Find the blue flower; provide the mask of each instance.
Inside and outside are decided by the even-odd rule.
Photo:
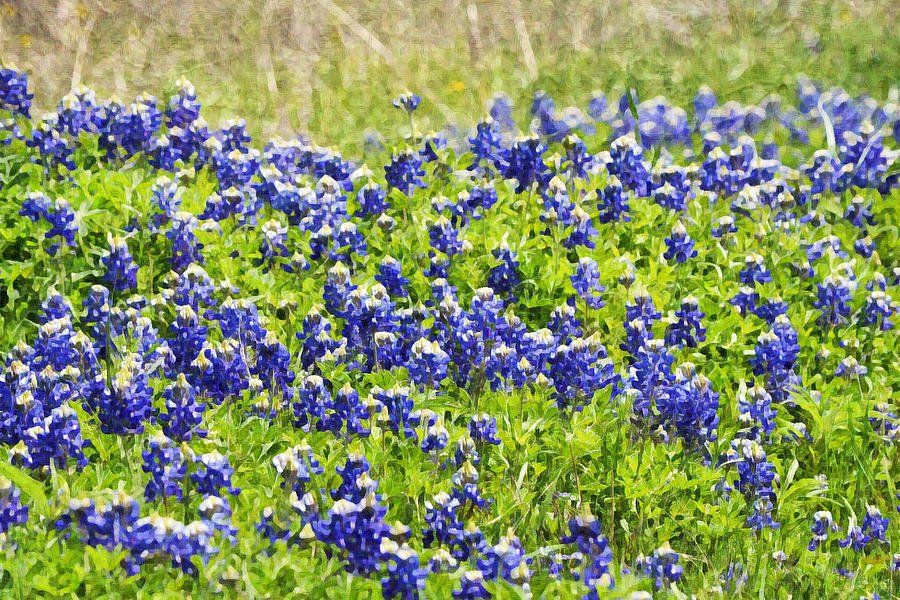
[[[664,543],[659,549],[654,551],[651,557],[639,556],[636,561],[636,569],[641,571],[647,576],[655,580],[656,590],[668,589],[671,584],[679,581],[683,573],[683,567],[678,564],[680,556],[671,548],[668,543]]]
[[[390,207],[386,194],[378,183],[370,181],[360,188],[357,194],[357,201],[360,207],[353,215],[357,217],[365,217],[371,215],[383,215]]]
[[[516,193],[521,193],[535,184],[542,188],[550,178],[549,170],[543,160],[543,155],[547,147],[535,136],[517,139],[510,148],[501,152],[499,168],[503,176],[508,179],[517,179]]]
[[[811,526],[812,538],[808,546],[808,551],[816,551],[823,543],[827,542],[830,533],[839,531],[840,527],[834,523],[831,513],[828,511],[817,511],[813,517],[813,522]]]
[[[664,338],[667,345],[672,346],[685,346],[693,348],[706,339],[705,333],[706,331],[701,322],[706,313],[699,311],[699,300],[695,297],[689,296],[682,300],[680,309],[676,311],[677,321],[671,324],[666,330]]]
[[[471,170],[485,170],[490,166],[499,164],[502,149],[501,144],[502,140],[497,123],[490,116],[476,125],[476,131],[474,136],[468,138],[471,152],[474,156],[473,163],[467,168]]]
[[[881,331],[887,331],[891,329],[894,324],[889,319],[898,309],[892,302],[890,296],[886,295],[884,291],[875,290],[867,295],[866,300],[860,319],[860,323],[864,325],[878,325]]]
[[[217,451],[212,452],[194,457],[194,462],[200,464],[195,473],[191,473],[191,479],[197,486],[198,491],[203,495],[220,495],[223,488],[231,495],[238,495],[241,490],[232,486],[231,479],[233,472],[226,457]]]
[[[201,105],[197,98],[193,85],[186,78],[180,77],[176,84],[177,88],[176,93],[172,95],[165,113],[167,118],[166,125],[170,130],[175,127],[179,127],[186,130],[199,116]]]
[[[859,363],[853,356],[842,359],[835,371],[835,376],[842,377],[849,379],[853,377],[861,377],[867,374],[867,368]]]
[[[497,293],[507,298],[509,303],[514,303],[518,300],[514,293],[520,284],[519,265],[516,252],[512,251],[505,240],[491,251],[494,259],[501,262],[493,267],[488,271],[487,285]]]
[[[165,401],[166,413],[160,414],[159,419],[163,424],[163,431],[165,435],[177,440],[189,441],[194,435],[201,437],[206,437],[207,431],[199,427],[202,423],[203,413],[206,408],[205,404],[197,402],[194,389],[185,377],[183,373],[179,373],[177,380],[168,386],[162,394]]]
[[[391,189],[397,188],[407,196],[412,196],[416,187],[424,189],[427,185],[422,178],[426,174],[422,167],[422,159],[413,150],[405,149],[393,155],[390,163],[384,167],[386,181]]]
[[[278,473],[283,478],[281,488],[295,492],[298,497],[302,497],[306,491],[306,487],[311,481],[311,475],[324,473],[324,469],[315,457],[311,447],[303,440],[301,443],[273,457],[272,461]]]
[[[745,258],[745,268],[741,270],[739,274],[740,282],[745,285],[751,287],[758,283],[765,283],[772,280],[770,273],[765,267],[764,258],[758,254],[751,254]]]
[[[602,189],[596,189],[597,200],[598,200],[597,206],[600,213],[598,218],[600,223],[619,222],[617,221],[627,222],[631,221],[629,201],[629,195],[618,178],[614,175],[610,175],[606,183],[606,187]]]
[[[675,259],[677,263],[682,263],[691,258],[697,256],[697,251],[694,249],[695,241],[689,237],[683,224],[679,220],[673,228],[670,237],[665,238],[667,249],[663,256],[667,260]]]
[[[484,577],[481,571],[477,570],[468,570],[463,573],[460,579],[460,589],[452,591],[452,596],[458,600],[472,600],[490,598],[491,596],[483,584]]]
[[[14,116],[20,116],[30,119],[31,102],[33,95],[28,92],[28,78],[27,73],[18,71],[12,67],[0,69],[0,108],[9,112]]]
[[[162,495],[164,502],[167,497],[173,497],[179,502],[183,499],[183,494],[181,481],[186,477],[187,464],[179,447],[169,438],[165,436],[153,436],[149,443],[149,450],[142,453],[144,462],[141,470],[151,475],[145,489],[145,499],[149,503]]]
[[[114,291],[126,291],[137,287],[137,275],[138,267],[135,263],[124,238],[114,237],[108,232],[109,251],[101,260],[106,269],[104,281],[110,285]]]
[[[393,100],[393,106],[396,108],[402,108],[411,114],[417,109],[422,99],[417,95],[407,91]]]
[[[388,559],[387,575],[381,579],[383,597],[388,600],[398,596],[403,600],[419,600],[421,591],[425,589],[425,579],[429,573],[428,569],[421,568],[419,558],[416,552],[405,543],[401,545],[385,537],[381,538],[380,553]]]
[[[375,276],[375,280],[384,285],[388,292],[394,296],[403,297],[408,297],[409,293],[405,288],[409,284],[409,280],[401,275],[401,263],[389,255],[386,255],[381,261],[378,274]]]
[[[20,498],[21,494],[19,489],[12,484],[7,478],[0,476],[0,533],[7,534],[12,527],[24,525],[27,522],[29,510],[28,506],[22,503]]]

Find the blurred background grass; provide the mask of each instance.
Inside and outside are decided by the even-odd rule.
[[[125,100],[145,90],[165,100],[177,77],[184,74],[194,83],[210,124],[235,116],[244,117],[256,135],[308,133],[319,143],[340,145],[347,154],[360,150],[365,128],[392,131],[400,120],[389,101],[407,88],[423,95],[420,129],[438,128],[449,121],[467,127],[484,114],[486,101],[498,90],[510,94],[524,123],[532,92],[544,88],[562,104],[585,106],[592,90],[615,91],[631,80],[643,98],[661,94],[686,107],[700,85],[710,85],[722,100],[756,102],[772,91],[792,98],[798,73],[883,100],[900,73],[900,1],[793,0],[592,1],[360,0],[234,0],[74,1],[0,0],[0,54],[4,62],[29,71],[37,109],[52,110],[61,96],[79,82],[94,88],[102,96],[117,94]]]

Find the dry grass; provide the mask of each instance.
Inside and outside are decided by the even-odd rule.
[[[900,9],[891,1],[764,0],[752,3],[733,0],[571,2],[427,1],[265,0],[255,2],[162,0],[152,2],[8,0],[1,6],[0,56],[30,72],[36,94],[35,105],[48,110],[75,83],[85,83],[104,95],[114,93],[126,98],[146,89],[160,96],[181,73],[189,76],[200,92],[211,121],[234,115],[246,116],[261,133],[307,131],[330,142],[356,143],[363,128],[387,122],[390,96],[406,88],[417,90],[431,101],[424,114],[437,126],[456,113],[476,117],[492,93],[503,88],[519,101],[539,86],[561,95],[561,100],[584,102],[592,88],[607,88],[633,78],[649,96],[660,92],[684,101],[700,83],[711,83],[721,92],[752,100],[772,89],[785,88],[798,69],[836,84],[883,95],[900,65],[900,45],[893,35]]]

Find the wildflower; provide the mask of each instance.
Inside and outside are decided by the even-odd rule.
[[[689,237],[686,230],[680,221],[672,228],[672,233],[670,237],[665,238],[667,249],[664,255],[665,260],[672,260],[673,258],[679,263],[683,263],[689,258],[697,256],[697,251],[694,249],[695,241]]]
[[[853,377],[861,377],[867,374],[867,368],[859,364],[853,356],[842,359],[835,371],[835,376],[842,377],[849,379]]]
[[[402,108],[411,114],[417,109],[422,99],[417,95],[407,91],[393,100],[393,106],[396,108]]]
[[[683,567],[677,564],[680,558],[678,554],[672,550],[668,543],[664,543],[659,549],[653,552],[652,556],[648,557],[641,555],[636,561],[636,568],[642,571],[645,575],[655,579],[656,589],[668,589],[671,584],[678,581],[681,577],[683,572]]]
[[[573,285],[576,291],[585,301],[588,306],[594,309],[601,309],[605,304],[602,298],[602,293],[606,290],[605,286],[600,285],[599,280],[599,274],[597,262],[589,257],[583,257],[580,260],[575,274],[570,277]]]
[[[111,233],[107,234],[110,249],[107,254],[101,259],[106,269],[104,281],[111,285],[112,289],[116,291],[123,291],[136,288],[137,284],[136,278],[138,269],[129,250],[125,238],[113,237]]]
[[[231,479],[234,469],[230,467],[227,457],[216,451],[194,457],[194,462],[199,464],[196,472],[191,474],[191,479],[197,486],[200,493],[204,495],[220,495],[223,488],[231,495],[238,495],[241,490],[232,486]]]
[[[27,505],[23,504],[20,499],[21,494],[19,489],[10,482],[7,478],[0,476],[0,534],[6,535],[12,527],[24,525],[27,522],[29,509]]]

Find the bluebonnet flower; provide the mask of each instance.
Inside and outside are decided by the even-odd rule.
[[[357,217],[365,217],[371,215],[384,215],[386,211],[391,207],[387,199],[387,195],[378,183],[370,181],[360,188],[357,194],[357,201],[360,207],[353,215]]]
[[[231,477],[234,470],[230,466],[227,458],[216,450],[208,453],[194,457],[194,462],[200,464],[196,471],[190,475],[191,479],[197,486],[199,493],[205,495],[221,495],[221,490],[225,489],[230,495],[238,495],[241,490],[232,486]]]
[[[440,423],[433,423],[426,427],[425,433],[422,437],[421,449],[424,453],[436,455],[448,445],[449,441],[449,433],[445,427]]]
[[[216,132],[216,137],[221,144],[221,150],[223,154],[236,150],[240,152],[248,152],[247,144],[252,141],[252,137],[246,132],[246,120],[242,119],[230,119],[226,121],[218,132]]]
[[[900,431],[900,417],[896,414],[892,412],[889,404],[885,402],[880,402],[873,407],[873,412],[875,416],[870,416],[869,421],[874,431],[887,440],[895,439]]]
[[[103,390],[97,411],[102,433],[121,435],[142,433],[144,429],[144,422],[149,419],[152,411],[152,400],[153,388],[149,386],[149,378],[140,355],[132,353],[124,357],[118,366],[116,373],[112,376],[111,387]]]
[[[172,255],[169,259],[174,270],[178,272],[184,271],[190,265],[194,263],[204,263],[203,256],[200,252],[203,248],[194,232],[198,226],[197,217],[192,213],[185,211],[179,211],[172,217],[172,225],[166,232],[166,236],[172,243]]]
[[[497,425],[496,418],[491,417],[485,413],[480,413],[472,417],[468,425],[468,432],[470,437],[477,442],[482,441],[495,445],[499,445],[501,441],[497,436]]]
[[[865,199],[857,195],[852,199],[850,204],[844,213],[843,218],[849,221],[854,227],[861,228],[875,224],[874,218],[871,211],[872,207],[871,202],[867,207]]]
[[[38,211],[51,226],[44,236],[48,240],[58,237],[60,241],[54,241],[45,251],[51,256],[55,256],[59,249],[64,244],[69,247],[73,247],[76,243],[74,237],[78,230],[78,226],[75,220],[76,216],[66,199],[60,197],[54,202],[51,209],[46,198],[40,198],[32,193],[23,205],[23,210],[19,213],[29,217],[32,221],[36,221]]]
[[[780,295],[774,295],[766,303],[757,305],[754,314],[768,323],[773,324],[779,316],[786,314],[788,307],[787,303],[783,301]]]
[[[808,546],[808,551],[815,551],[824,543],[828,541],[830,532],[835,532],[840,530],[839,526],[835,524],[832,516],[829,511],[817,511],[813,517],[813,522],[811,526],[812,534],[812,538]]]
[[[460,589],[452,591],[452,596],[458,600],[473,600],[489,598],[492,597],[483,584],[484,577],[481,571],[477,570],[468,570],[463,573],[460,579]]]
[[[853,377],[861,377],[867,374],[867,368],[859,363],[856,358],[851,356],[842,359],[835,371],[835,376],[842,377],[849,379]]]
[[[670,237],[665,238],[667,249],[664,255],[665,260],[671,260],[674,258],[678,263],[682,263],[691,258],[697,256],[697,251],[694,249],[695,241],[689,237],[683,224],[679,220],[673,228]]]
[[[807,246],[805,251],[807,258],[810,262],[814,262],[823,257],[829,250],[837,257],[845,258],[849,255],[841,249],[841,241],[837,236],[831,235],[821,239]]]
[[[291,406],[295,417],[294,426],[307,430],[310,424],[321,419],[324,415],[326,403],[330,398],[330,394],[325,385],[325,381],[320,375],[310,375],[303,380],[298,388],[295,400]]]
[[[301,498],[306,491],[306,485],[311,482],[311,475],[324,473],[324,469],[315,457],[311,448],[304,440],[300,443],[273,457],[272,461],[278,473],[283,478],[281,488],[295,493]]]
[[[487,580],[496,580],[498,577],[503,580],[519,586],[527,586],[527,582],[533,573],[528,567],[532,560],[526,557],[520,540],[510,529],[505,536],[501,537],[496,545],[486,547],[482,557],[478,559],[477,566]]]
[[[607,168],[610,174],[618,177],[624,187],[635,192],[637,197],[645,197],[649,195],[649,185],[651,181],[651,176],[648,165],[643,159],[643,147],[637,143],[633,135],[628,134],[620,135],[610,145],[610,154]],[[627,99],[623,94],[623,99]]]
[[[58,127],[58,116],[54,113],[43,116],[41,123],[32,128],[31,137],[26,140],[26,145],[37,150],[38,154],[36,162],[44,167],[44,175],[61,177],[60,167],[64,167],[69,171],[74,171],[76,166],[73,160],[74,152],[74,143],[67,138],[60,135]]]
[[[429,569],[421,568],[418,554],[405,543],[400,545],[386,537],[381,538],[380,553],[390,561],[387,566],[387,575],[381,579],[383,597],[388,600],[398,596],[403,600],[418,600],[421,592],[425,587],[425,579],[429,573]]]
[[[160,414],[159,419],[163,424],[163,432],[168,436],[174,439],[188,441],[195,435],[202,437],[206,436],[207,431],[199,427],[202,423],[202,419],[206,406],[197,402],[195,389],[188,382],[183,373],[179,373],[177,380],[168,386],[162,394],[165,401],[166,413]]]
[[[501,262],[493,267],[488,272],[487,286],[497,293],[507,298],[510,303],[518,302],[515,292],[520,283],[519,264],[516,252],[512,251],[505,240],[491,251],[494,259]]]
[[[110,249],[101,260],[106,270],[104,281],[110,285],[114,291],[123,291],[136,288],[138,267],[135,263],[124,238],[114,237],[108,232],[108,240]]]
[[[576,291],[585,301],[590,308],[597,309],[602,308],[605,304],[602,298],[602,293],[606,290],[605,286],[600,285],[598,266],[595,260],[589,257],[584,257],[579,260],[576,273],[570,277]]]
[[[820,320],[823,324],[832,326],[844,323],[848,320],[850,313],[849,303],[855,290],[855,284],[841,273],[835,272],[824,279],[823,283],[817,286],[817,298],[813,306],[821,310]]]
[[[870,236],[868,235],[856,240],[854,247],[855,251],[861,256],[865,258],[870,258],[874,253],[876,249],[876,245]]]
[[[502,151],[500,161],[500,170],[503,176],[508,179],[516,179],[518,184],[515,193],[521,193],[535,184],[541,187],[546,184],[550,177],[549,171],[543,160],[543,154],[547,149],[536,136],[517,139],[510,148]]]
[[[378,274],[375,277],[376,281],[384,285],[388,292],[394,296],[403,297],[408,297],[409,293],[406,288],[410,281],[401,274],[401,263],[389,255],[386,255],[381,261]]]
[[[188,128],[199,116],[201,104],[197,99],[194,87],[186,78],[180,77],[176,84],[176,92],[171,97],[165,113],[167,119],[166,125],[170,130],[175,127]]]
[[[671,584],[679,581],[683,573],[683,567],[678,564],[680,556],[671,548],[668,543],[664,543],[659,549],[653,552],[652,556],[647,557],[640,555],[636,560],[636,569],[642,571],[644,575],[655,579],[656,590],[668,589]]]
[[[797,333],[784,315],[779,315],[772,330],[759,336],[757,344],[754,350],[754,357],[749,360],[756,376],[766,375],[766,387],[773,395],[777,401],[785,401],[801,383],[800,378],[792,370],[800,349],[797,341]]]
[[[380,215],[376,222],[376,224],[382,232],[386,233],[392,229],[395,223],[394,219],[385,213]]]
[[[342,430],[346,430],[346,435],[349,439],[352,435],[366,436],[371,432],[362,426],[362,421],[369,417],[365,407],[360,404],[358,394],[348,383],[338,390],[333,401],[326,401],[324,413],[316,424],[316,428],[321,431],[329,431],[338,436]]]
[[[582,336],[581,321],[576,318],[576,311],[572,303],[568,302],[564,304],[556,307],[551,313],[547,328],[558,343],[568,343],[573,339]]]
[[[428,186],[422,179],[426,174],[422,167],[422,159],[413,150],[405,149],[393,155],[390,163],[384,167],[386,181],[391,189],[396,188],[408,196],[412,196],[416,187],[423,188]]]
[[[476,124],[475,136],[468,138],[470,150],[474,156],[473,163],[467,168],[474,171],[486,169],[490,166],[499,164],[502,147],[502,140],[497,122],[490,116]]]
[[[259,250],[261,257],[253,260],[257,266],[264,265],[263,272],[268,272],[276,262],[278,258],[286,258],[291,255],[285,244],[287,237],[287,227],[281,225],[278,221],[273,219],[265,223],[261,228],[263,238],[260,243]],[[287,267],[283,263],[282,268]]]
[[[19,489],[15,486],[6,477],[0,476],[0,534],[6,535],[12,527],[21,526],[25,524],[28,519],[29,507],[21,502],[21,494]]]
[[[33,469],[49,467],[52,463],[59,469],[64,469],[68,458],[74,458],[79,471],[87,465],[88,461],[82,449],[90,445],[90,441],[82,439],[80,424],[77,415],[73,409],[65,403],[52,409],[49,415],[44,418],[42,423],[37,423],[21,432],[30,458],[25,465]],[[54,395],[61,392],[62,382],[57,382],[53,390]]]
[[[748,388],[743,397],[739,397],[738,406],[740,423],[745,427],[741,434],[751,439],[759,440],[761,431],[764,439],[768,440],[771,434],[775,429],[775,419],[778,411],[771,407],[772,397],[762,385],[757,383],[752,387]]]
[[[189,305],[177,306],[176,317],[169,326],[174,338],[168,341],[175,359],[175,367],[184,373],[197,357],[207,338],[207,327],[200,325],[200,319],[195,310]]]
[[[736,463],[737,467],[738,478],[733,481],[735,489],[743,494],[748,503],[752,503],[754,512],[746,521],[746,526],[758,531],[763,527],[777,528],[779,524],[771,520],[772,503],[776,500],[776,493],[773,488],[773,484],[778,484],[777,474],[772,463],[768,461],[766,454],[761,445],[756,441],[745,439],[732,440],[731,448],[726,457],[729,464]]]
[[[602,529],[600,520],[593,516],[587,508],[581,513],[571,518],[568,522],[569,534],[562,537],[561,542],[565,544],[576,544],[578,551],[587,558],[586,564],[582,579],[585,585],[596,594],[596,588],[601,587],[612,589],[614,582],[609,568],[612,561],[612,553],[607,539],[602,536]],[[579,574],[573,572],[577,579]]]
[[[653,199],[658,205],[676,212],[684,212],[687,208],[687,197],[683,192],[667,182],[653,191]]]
[[[328,257],[335,261],[341,261],[353,264],[352,255],[363,257],[367,255],[367,246],[365,236],[359,231],[354,223],[350,222],[344,222],[339,227],[337,233],[333,238],[333,248]]]
[[[142,452],[143,460],[142,470],[151,476],[145,488],[145,499],[149,503],[162,495],[164,502],[167,497],[173,497],[180,502],[183,496],[182,485],[181,481],[186,477],[187,465],[181,451],[170,438],[163,436],[152,436],[149,442],[149,450]]]
[[[177,184],[167,177],[160,175],[156,180],[151,188],[151,198],[152,212],[149,218],[149,228],[152,233],[158,233],[165,225],[169,224],[181,205],[180,191]]]
[[[860,323],[864,325],[878,325],[881,331],[887,331],[892,328],[893,323],[889,318],[899,309],[892,302],[890,297],[883,291],[876,290],[871,292],[867,295],[866,300],[860,319]]]
[[[381,541],[390,529],[383,519],[387,509],[380,505],[380,495],[376,494],[377,483],[364,473],[356,480],[364,482],[365,488],[357,488],[361,497],[359,501],[353,501],[347,497],[339,496],[325,518],[318,520],[313,526],[317,539],[329,545],[329,552],[336,550],[343,561],[345,570],[350,574],[364,575],[376,572],[385,558],[381,553]]]
[[[417,95],[407,91],[393,100],[393,106],[396,108],[402,108],[410,114],[416,110],[421,102],[421,98]]]
[[[553,381],[555,390],[552,396],[561,411],[570,407],[578,412],[591,403],[596,392],[607,387],[612,387],[612,397],[616,394],[620,377],[615,373],[612,361],[608,359],[606,350],[597,337],[593,336],[587,339],[576,338],[567,344],[561,345],[557,348],[555,358],[550,364],[549,378]]]
[[[33,222],[37,222],[51,211],[51,202],[49,198],[41,192],[30,192],[24,199],[19,215],[27,217]]]
[[[11,118],[6,118],[4,119],[0,119],[0,144],[7,146],[11,144],[13,140],[23,140],[25,139],[21,129],[15,119]]]
[[[19,72],[13,66],[8,66],[0,70],[0,108],[9,112],[14,116],[21,116],[30,120],[31,101],[34,96],[28,92],[28,77],[26,71]]]
[[[758,254],[751,254],[745,258],[745,268],[741,270],[739,274],[740,282],[745,285],[752,287],[757,283],[765,283],[772,280],[770,273],[765,267],[764,258]]]
[[[565,161],[563,165],[569,172],[571,179],[578,179],[588,180],[588,170],[593,163],[594,159],[592,155],[588,153],[586,143],[576,135],[573,134],[568,136],[564,139],[562,144],[566,152]]]
[[[465,240],[460,239],[460,231],[454,228],[448,219],[442,215],[436,219],[435,223],[429,228],[429,238],[432,247],[450,257],[463,251]]]
[[[629,194],[624,188],[617,176],[612,175],[607,179],[605,188],[601,189],[596,189],[597,205],[600,214],[598,218],[600,223],[619,222],[617,221],[627,222],[631,221],[629,201]]]
[[[675,312],[677,320],[666,329],[664,338],[667,345],[672,346],[682,345],[692,348],[697,347],[698,342],[702,342],[706,339],[705,334],[706,330],[702,325],[701,321],[706,313],[699,311],[699,301],[696,297],[688,296],[682,300],[680,309]]]
[[[696,373],[693,363],[684,363],[676,370],[674,382],[655,394],[658,417],[650,423],[650,427],[656,426],[680,438],[688,448],[703,445],[717,439],[719,396],[712,388],[710,380],[701,374]]]

